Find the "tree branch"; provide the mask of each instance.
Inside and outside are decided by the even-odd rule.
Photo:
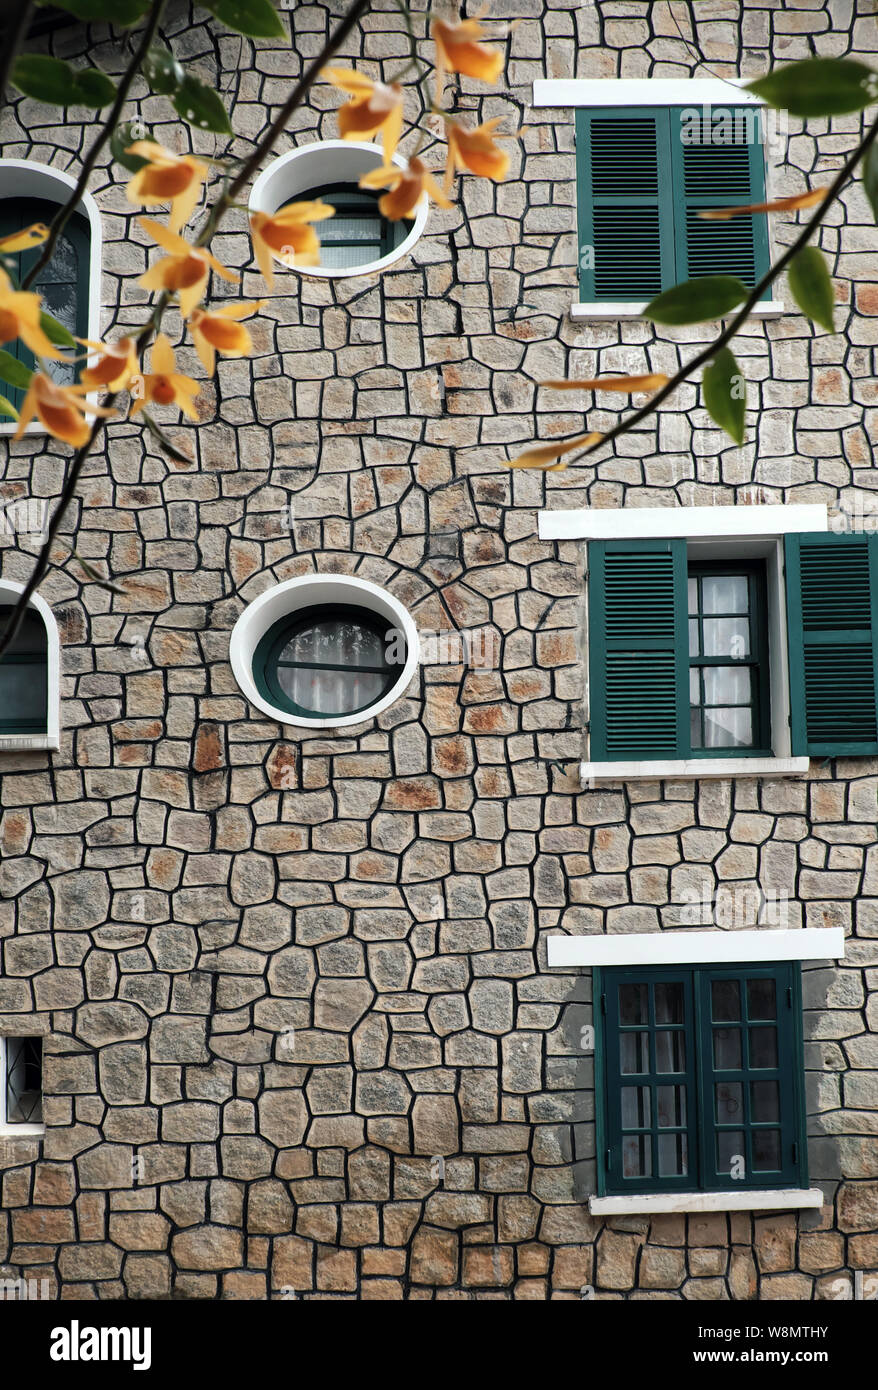
[[[0,52],[0,110],[2,110],[5,99],[7,81],[20,45],[26,33],[31,11],[31,0],[18,0],[18,8],[10,18],[9,26],[2,35],[2,52]]]

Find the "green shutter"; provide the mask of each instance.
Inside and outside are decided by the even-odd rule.
[[[677,282],[719,274],[734,275],[752,287],[769,267],[767,215],[739,216],[724,222],[700,219],[699,212],[707,208],[748,204],[765,200],[764,148],[760,138],[760,120],[757,108],[734,107],[719,111],[695,108],[673,108],[670,112],[670,141],[672,162]]]
[[[639,760],[688,757],[688,707],[687,564],[685,540],[598,541],[589,543],[589,705],[591,759],[596,760]]]
[[[671,176],[667,108],[579,108],[576,113],[580,293],[584,302],[648,301],[674,281],[674,258],[672,208],[667,196]]]
[[[786,536],[785,548],[792,748],[795,755],[875,755],[878,751],[878,562],[878,536],[823,533]]]

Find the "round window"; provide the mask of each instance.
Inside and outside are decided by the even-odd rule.
[[[380,615],[362,607],[323,605],[301,609],[273,624],[260,639],[254,656],[253,673],[260,692],[276,706],[298,717],[331,720],[339,716],[352,716],[377,704],[397,682],[408,657],[405,640],[398,628]]]

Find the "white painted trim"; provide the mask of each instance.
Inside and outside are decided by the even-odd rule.
[[[27,197],[42,198],[63,205],[78,182],[68,173],[32,160],[0,159],[0,197]],[[101,306],[102,228],[100,212],[93,196],[85,190],[76,209],[87,217],[89,224],[88,321],[87,337],[98,341],[101,336]],[[43,435],[47,433],[43,425],[35,419],[24,431],[25,435]],[[0,436],[14,434],[18,422],[5,420],[0,423]],[[95,398],[89,395],[89,399],[93,404]]]
[[[570,307],[569,313],[572,320],[595,321],[644,318],[648,302],[622,301],[618,302],[574,302]],[[754,319],[763,319],[776,318],[790,312],[782,301],[776,300],[762,301],[751,309],[750,317]],[[709,321],[721,323],[722,319]],[[732,317],[731,312],[723,318]],[[669,325],[659,325],[664,329]],[[693,325],[684,325],[687,329]]]
[[[789,533],[823,532],[829,529],[827,504],[766,504],[707,507],[596,508],[543,511],[538,514],[538,533],[541,540],[599,539],[604,540],[679,538],[737,538],[754,536],[776,538]]]
[[[44,598],[38,593],[34,593],[29,600],[29,606],[39,613],[47,633],[47,725],[45,734],[0,736],[0,752],[45,750],[56,751],[60,748],[60,639],[57,624],[52,610]],[[0,580],[0,601],[8,598],[13,604],[24,590],[25,585],[9,580]]]
[[[547,962],[549,967],[602,967],[753,962],[764,961],[843,959],[845,943],[843,927],[775,930],[696,930],[688,928],[644,933],[592,934],[581,936],[549,936],[547,942]]]
[[[614,782],[641,780],[695,779],[702,780],[732,777],[769,777],[803,775],[809,771],[810,762],[809,757],[777,757],[683,759],[658,761],[583,761],[580,765],[581,782]]]
[[[645,1194],[637,1195],[593,1196],[587,1201],[590,1214],[600,1216],[628,1214],[695,1213],[703,1212],[820,1209],[825,1201],[821,1189],[767,1189],[743,1191]]]
[[[398,699],[407,687],[418,665],[420,650],[418,630],[411,616],[399,600],[375,584],[352,576],[331,574],[309,574],[275,585],[250,603],[235,623],[230,640],[230,660],[235,680],[248,701],[274,720],[283,725],[328,731],[361,724],[374,718]],[[408,655],[399,677],[390,690],[375,704],[355,714],[324,719],[299,717],[272,705],[259,693],[252,674],[253,660],[259,641],[274,623],[304,608],[330,603],[360,607],[379,614],[403,631]]]
[[[744,90],[742,84],[750,79],[741,77],[724,80],[715,78],[705,79],[681,78],[657,79],[536,79],[533,84],[533,107],[538,108],[565,108],[585,106],[711,106],[726,107],[734,105],[763,106],[761,98]]]
[[[260,211],[272,214],[285,204],[324,185],[332,183],[357,183],[363,174],[383,163],[383,152],[380,146],[371,143],[340,140],[330,140],[299,146],[273,161],[259,176],[253,186],[249,201],[250,212]],[[351,268],[284,267],[304,276],[321,279],[350,278],[380,273],[409,253],[426,228],[429,208],[426,192],[422,197],[408,234],[393,251],[375,261]],[[407,160],[397,153],[393,157],[393,163],[402,168],[407,167]]]

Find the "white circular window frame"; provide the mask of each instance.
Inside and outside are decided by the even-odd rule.
[[[420,653],[418,629],[405,607],[387,591],[367,581],[344,575],[305,575],[284,582],[267,591],[249,605],[240,616],[231,632],[230,659],[235,680],[248,701],[274,720],[284,725],[324,730],[358,725],[376,717],[403,694],[416,670]],[[263,636],[274,624],[303,610],[325,604],[359,608],[384,618],[404,633],[407,655],[400,676],[381,699],[356,713],[318,718],[298,716],[267,701],[257,688],[253,674],[253,663],[257,647]]]
[[[361,176],[384,162],[382,147],[371,143],[340,140],[328,140],[299,147],[278,158],[261,173],[252,188],[249,204],[250,213],[260,211],[272,215],[290,201],[304,199],[316,189],[331,184],[357,184]],[[422,235],[428,219],[428,199],[425,193],[420,201],[408,235],[388,255],[360,266],[343,268],[290,266],[286,267],[308,277],[328,279],[362,276],[381,272],[406,256]],[[401,169],[407,168],[407,161],[395,152],[392,162]],[[316,228],[319,237],[319,222]]]

